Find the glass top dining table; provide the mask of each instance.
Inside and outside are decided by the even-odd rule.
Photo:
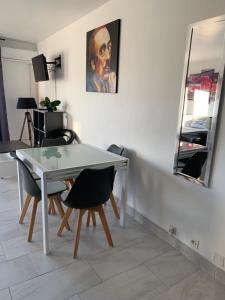
[[[16,153],[18,154],[21,153],[25,158],[29,159],[30,164],[32,165],[32,161],[36,166],[38,166],[44,171],[49,172],[66,169],[75,168],[82,168],[93,167],[102,165],[116,163],[114,164],[118,165],[122,164],[127,161],[127,158],[122,157],[107,151],[91,146],[83,144],[75,144],[73,145],[59,146],[36,148],[32,148],[20,150]]]
[[[120,224],[124,227],[125,225],[125,216],[127,197],[128,171],[129,162],[128,158],[122,157],[104,150],[85,144],[74,144],[72,145],[60,146],[36,148],[21,149],[16,151],[16,155],[28,165],[32,171],[36,173],[41,178],[42,200],[42,214],[43,236],[43,249],[45,254],[49,254],[48,221],[47,196],[47,182],[66,179],[72,177],[76,177],[84,168],[104,168],[108,166],[114,166],[116,170],[122,169],[123,175],[121,194]],[[17,169],[19,193],[19,201],[20,211],[22,210],[23,204],[23,186],[21,172],[18,162],[17,164]]]

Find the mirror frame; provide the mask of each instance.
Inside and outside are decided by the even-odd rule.
[[[184,178],[192,182],[199,184],[203,186],[208,187],[210,183],[210,178],[212,166],[213,154],[215,148],[216,140],[216,133],[217,129],[220,119],[220,109],[222,105],[222,99],[223,95],[222,90],[224,80],[225,56],[225,15],[220,16],[204,20],[188,25],[188,32],[186,40],[186,45],[183,74],[181,89],[180,101],[178,117],[177,133],[176,140],[176,148],[174,161],[173,172],[174,175],[180,175]],[[183,114],[185,102],[185,96],[186,82],[188,74],[189,66],[189,61],[191,53],[192,39],[194,29],[195,29],[202,25],[210,24],[220,22],[224,22],[224,35],[223,54],[221,57],[221,66],[218,71],[219,75],[217,84],[217,88],[215,96],[214,113],[212,120],[209,138],[208,139],[208,156],[206,162],[205,174],[203,182],[194,178],[177,171],[177,160],[179,152],[180,146],[180,137],[182,128]]]

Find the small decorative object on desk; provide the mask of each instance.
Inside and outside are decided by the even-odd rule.
[[[61,102],[60,100],[55,100],[51,101],[48,97],[44,97],[46,98],[40,102],[40,105],[44,107],[46,107],[47,110],[52,112],[57,111],[57,106],[59,106]]]

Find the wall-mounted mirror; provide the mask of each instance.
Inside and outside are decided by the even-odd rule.
[[[174,173],[181,175],[188,179],[208,187],[214,146],[216,129],[218,121],[218,116],[221,99],[221,92],[223,80],[225,57],[225,16],[222,16],[192,24],[189,29],[182,86],[181,97],[181,102],[178,131],[177,140],[177,148],[175,156],[174,169]]]

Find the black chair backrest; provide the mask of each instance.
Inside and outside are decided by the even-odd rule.
[[[124,152],[124,148],[118,146],[114,144],[113,144],[109,146],[107,150],[108,151],[115,154],[122,156],[123,152]]]
[[[33,197],[37,197],[41,198],[41,191],[39,187],[33,177],[27,166],[26,167],[25,163],[16,156],[14,158],[16,159],[20,166],[22,172],[23,182],[24,187],[25,191]]]
[[[63,137],[59,137],[57,138],[44,138],[42,141],[42,145],[40,146],[44,147],[55,146],[65,145],[67,144],[65,139]]]
[[[181,172],[182,173],[183,173],[197,179],[198,178],[200,177],[202,168],[207,158],[207,152],[200,151],[196,153],[186,162],[186,163],[184,167]]]
[[[102,169],[86,169],[81,172],[77,178],[68,195],[64,203],[68,206],[72,208],[89,208],[98,206],[104,203],[108,200],[113,188],[114,176],[114,167],[112,166]]]
[[[80,140],[78,136],[73,130],[69,129],[57,129],[48,133],[48,138],[53,138],[63,137],[66,142],[66,144],[70,144],[73,143],[74,139],[77,143],[80,143]]]

